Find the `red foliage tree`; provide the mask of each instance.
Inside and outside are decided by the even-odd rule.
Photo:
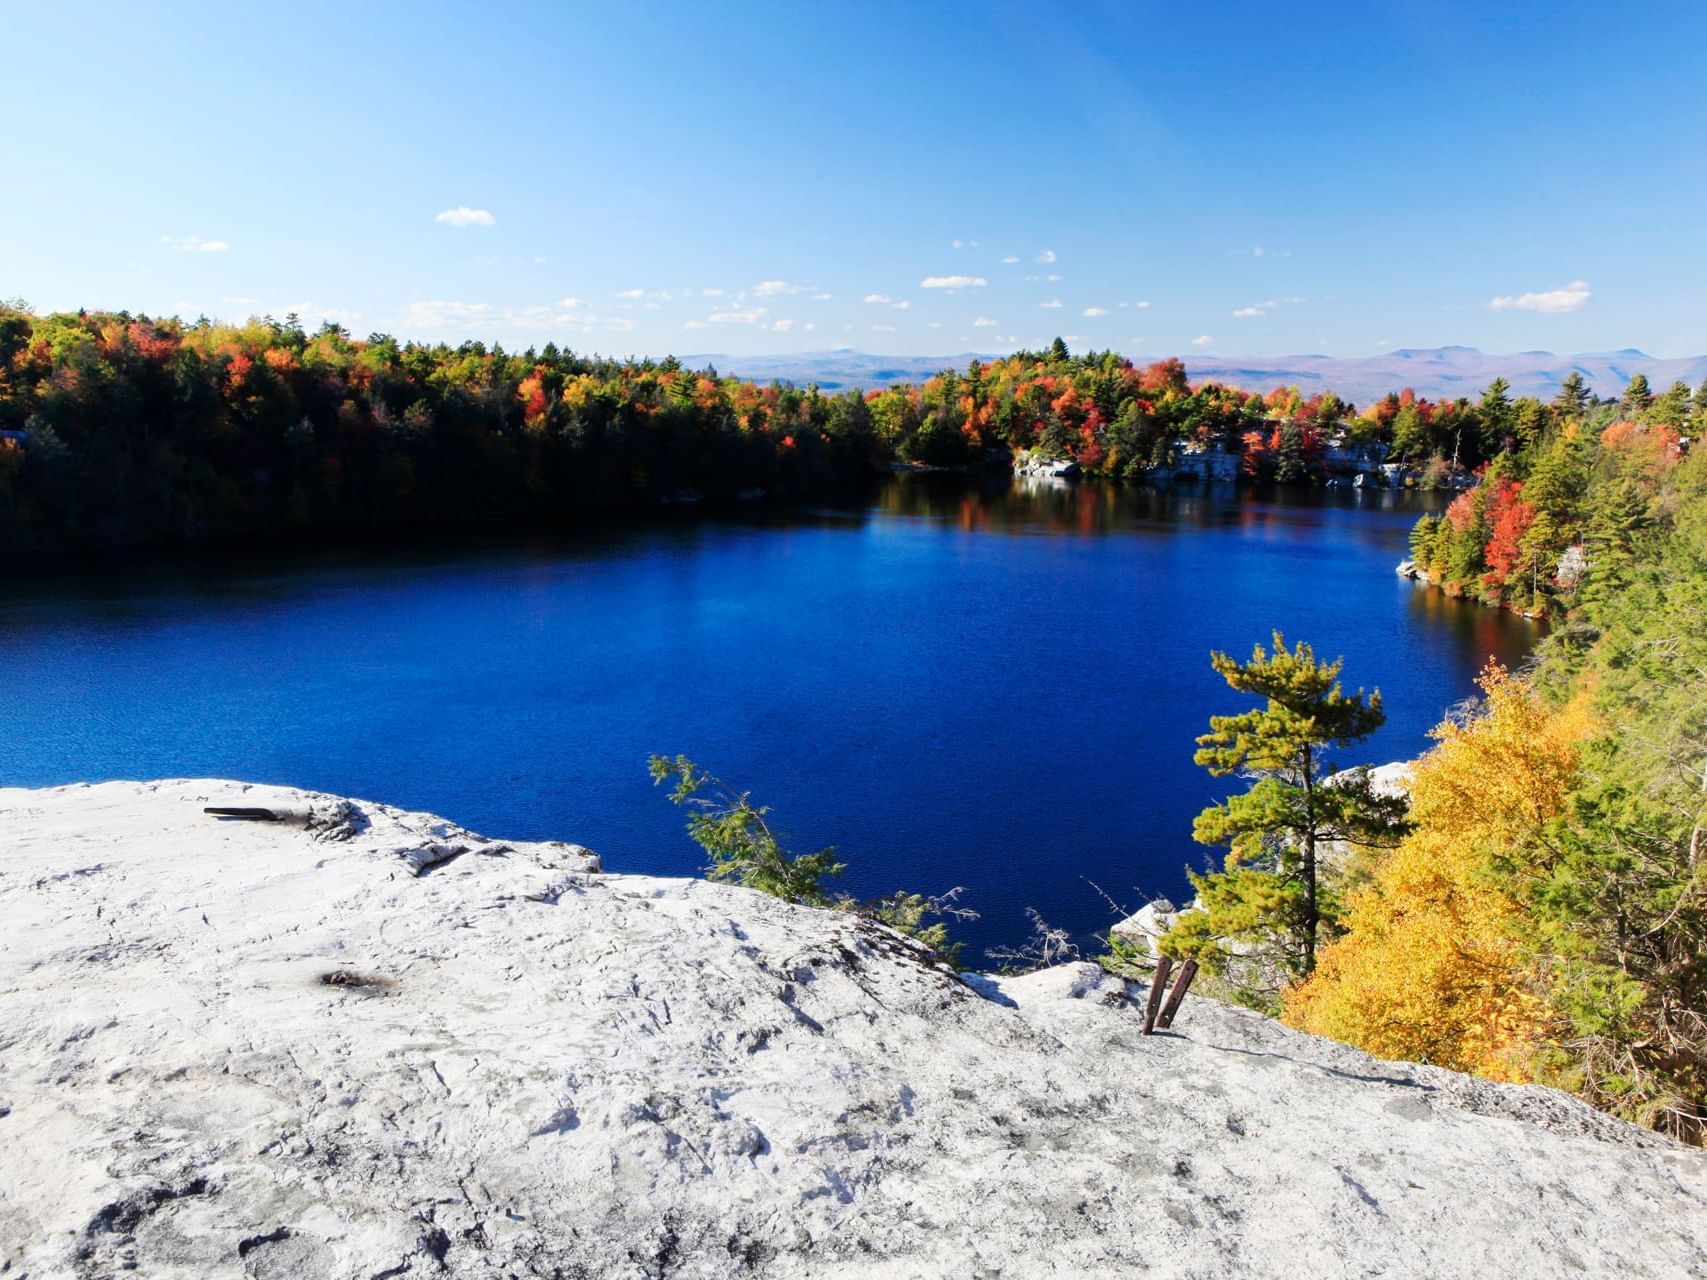
[[[1521,499],[1522,483],[1503,478],[1497,481],[1487,509],[1490,535],[1484,551],[1484,559],[1489,568],[1482,578],[1486,584],[1496,587],[1505,585],[1518,561],[1521,542],[1536,515],[1535,506]]]

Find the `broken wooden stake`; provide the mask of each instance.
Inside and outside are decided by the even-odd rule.
[[[281,820],[280,816],[272,810],[263,808],[223,807],[212,806],[204,808],[204,813],[222,818],[239,820],[277,822]]]
[[[1198,967],[1197,962],[1193,959],[1188,959],[1182,964],[1178,977],[1156,1024],[1162,1029],[1169,1029],[1176,1012],[1194,977]]]
[[[1147,1003],[1143,1034],[1147,1035],[1152,1034],[1156,1023],[1163,993],[1172,967],[1172,958],[1164,954],[1158,957],[1152,978]]]

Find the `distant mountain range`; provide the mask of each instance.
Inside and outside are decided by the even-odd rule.
[[[1271,357],[1181,356],[1192,381],[1221,381],[1259,392],[1283,385],[1297,385],[1307,393],[1328,389],[1360,405],[1407,386],[1428,399],[1475,398],[1498,375],[1511,383],[1511,394],[1551,398],[1566,374],[1575,369],[1599,395],[1617,395],[1636,372],[1645,374],[1657,393],[1679,379],[1696,388],[1707,375],[1707,356],[1661,359],[1635,349],[1570,355],[1533,351],[1499,355],[1460,345],[1428,349],[1402,349],[1370,357],[1342,358],[1310,354]],[[772,379],[803,385],[814,382],[825,390],[882,388],[896,382],[917,382],[947,367],[963,371],[971,358],[992,359],[992,352],[923,357],[874,355],[846,349],[785,355],[745,357],[705,355],[682,358],[693,367],[713,365],[721,372],[768,383]]]

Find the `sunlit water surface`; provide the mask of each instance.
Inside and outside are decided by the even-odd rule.
[[[572,839],[601,851],[610,870],[691,874],[703,861],[644,767],[649,752],[684,753],[754,793],[801,849],[836,844],[854,893],[967,886],[969,956],[1026,934],[1025,907],[1086,936],[1112,919],[1093,883],[1128,905],[1184,892],[1183,866],[1208,855],[1189,838],[1192,815],[1229,789],[1190,762],[1208,715],[1241,706],[1207,664],[1211,648],[1244,654],[1275,627],[1346,660],[1345,681],[1382,689],[1389,723],[1352,761],[1411,757],[1490,655],[1512,664],[1535,642],[1531,624],[1418,589],[1392,572],[1427,497],[1348,491],[1273,496],[1103,488],[1020,488],[917,475],[893,482],[868,507],[609,530],[568,539],[468,543],[422,551],[320,555],[13,586],[0,591],[0,784],[207,775],[288,783],[434,811],[492,836]]]

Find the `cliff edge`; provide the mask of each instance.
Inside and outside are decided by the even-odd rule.
[[[1543,1089],[1510,1087],[1370,1056],[1192,996],[1169,1034],[1140,1036],[1144,990],[1078,964],[1010,980],[957,976],[884,927],[706,882],[608,874],[579,846],[491,842],[435,817],[288,789],[201,780],[0,791],[0,1276],[649,1277],[1422,1276],[1707,1275],[1707,1158]],[[220,821],[206,805],[267,807],[285,822]]]

